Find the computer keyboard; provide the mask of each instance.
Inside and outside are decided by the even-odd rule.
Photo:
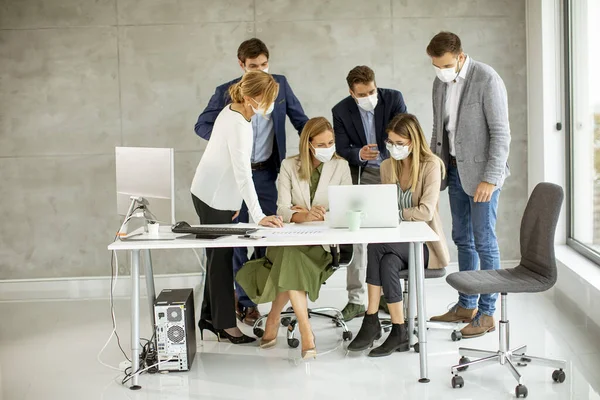
[[[206,239],[216,238],[224,236],[245,235],[256,232],[258,229],[250,228],[223,227],[206,225],[200,226],[190,226],[186,221],[181,221],[172,226],[172,232],[177,233],[194,234],[199,238],[208,238]]]

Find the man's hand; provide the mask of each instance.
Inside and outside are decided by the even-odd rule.
[[[371,161],[376,160],[379,156],[379,152],[377,149],[377,144],[367,144],[366,146],[362,147],[359,153],[359,156],[361,160],[367,161]]]
[[[478,186],[475,193],[474,198],[474,203],[483,202],[489,202],[493,194],[495,187],[496,186],[492,184],[487,182],[481,182]]]
[[[236,211],[232,218],[232,221],[236,221],[234,220],[237,219],[240,213],[239,209],[238,211]]]

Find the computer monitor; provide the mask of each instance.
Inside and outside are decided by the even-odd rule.
[[[333,228],[348,228],[348,211],[360,211],[364,213],[361,226],[367,228],[392,228],[397,227],[399,223],[398,204],[398,190],[396,185],[390,184],[380,185],[356,185],[332,186],[328,187],[329,203],[328,225]]]
[[[174,150],[170,148],[115,147],[116,175],[117,214],[127,216],[133,197],[143,198],[148,203],[147,208],[155,217],[158,222],[171,225],[176,222],[175,217],[174,160]]]

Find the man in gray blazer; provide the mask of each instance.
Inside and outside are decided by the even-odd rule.
[[[433,112],[434,118],[431,148],[444,162],[447,168],[447,176],[442,182],[442,190],[448,187],[452,221],[452,237],[458,249],[459,271],[500,269],[500,255],[495,229],[499,195],[505,179],[510,175],[507,162],[511,137],[508,116],[507,93],[503,81],[494,69],[487,65],[473,60],[463,52],[460,38],[451,32],[442,32],[434,36],[427,48],[427,53],[431,58],[437,76],[433,84]],[[434,321],[455,322],[470,322],[461,331],[463,338],[476,337],[495,330],[494,312],[497,294],[471,295],[459,293],[458,302],[445,314],[430,319]]]

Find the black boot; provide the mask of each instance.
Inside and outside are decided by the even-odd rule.
[[[353,341],[349,344],[348,349],[350,351],[362,351],[371,347],[374,341],[381,338],[381,325],[377,313],[373,314],[365,314],[360,330]]]
[[[396,351],[401,352],[408,351],[410,347],[408,333],[407,329],[406,324],[393,324],[392,329],[389,335],[385,341],[382,345],[372,350],[368,355],[370,357],[380,357],[387,356],[391,354]]]

